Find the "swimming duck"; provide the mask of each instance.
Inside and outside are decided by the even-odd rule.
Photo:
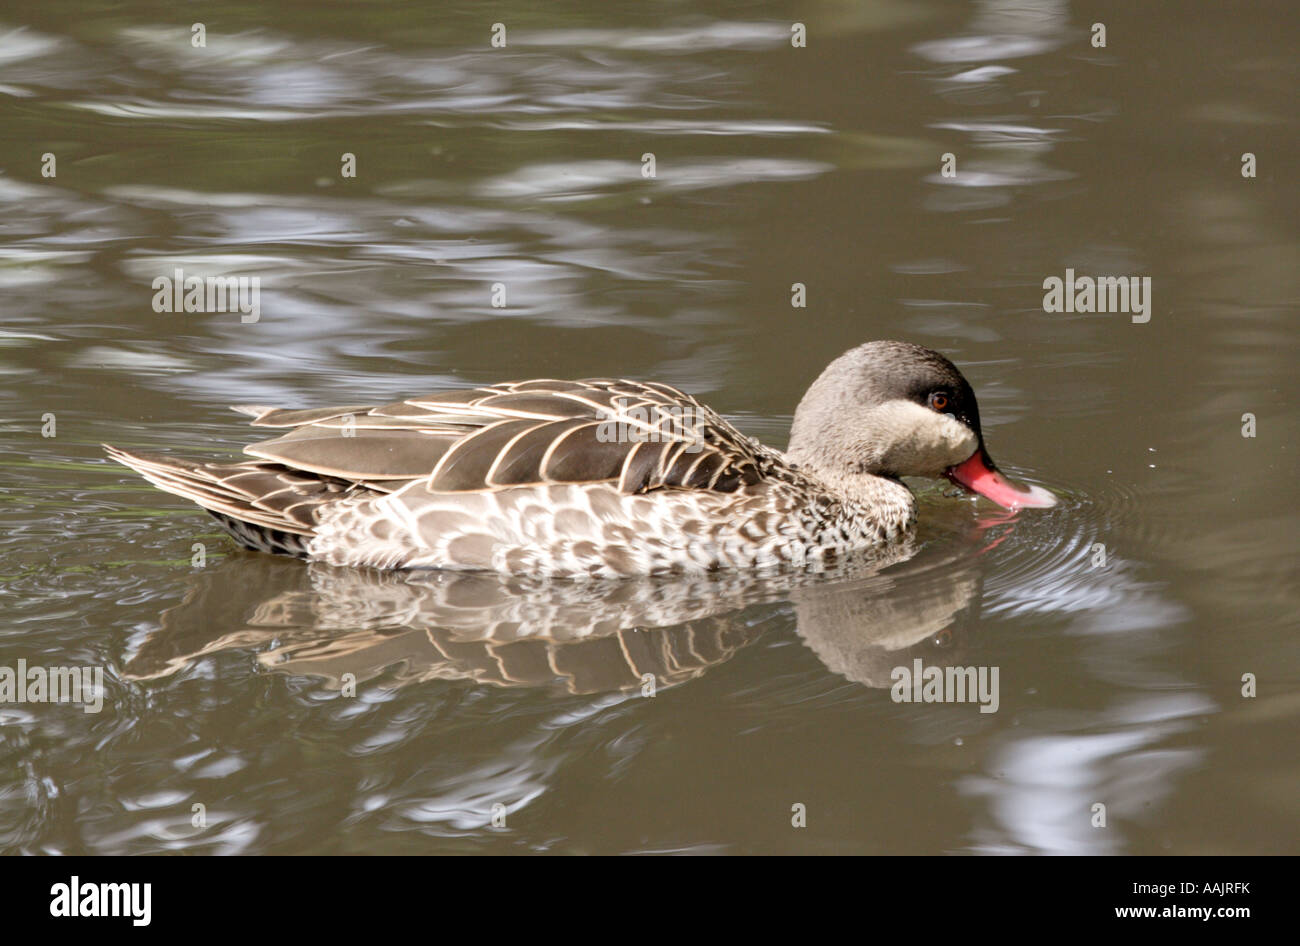
[[[1056,501],[1045,489],[1016,487],[997,471],[984,446],[974,392],[954,364],[936,352],[907,342],[875,341],[853,348],[830,363],[798,405],[785,454],[748,437],[698,400],[666,384],[615,379],[520,381],[442,392],[389,404],[298,410],[239,405],[255,426],[284,431],[279,437],[244,448],[253,461],[212,463],[138,454],[105,445],[108,454],[156,486],[205,507],[245,547],[340,565],[475,570],[554,577],[608,577],[777,566],[825,567],[851,552],[906,538],[916,522],[916,499],[900,477],[944,477],[1007,508],[1050,506]]]

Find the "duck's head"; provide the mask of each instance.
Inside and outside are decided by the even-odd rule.
[[[933,351],[917,345],[894,341],[875,341],[850,350],[831,363],[807,391],[795,414],[788,453],[792,461],[833,479],[854,474],[945,478],[1006,508],[1051,506],[1056,502],[1052,494],[1040,488],[1016,486],[999,473],[984,446],[975,396],[968,382],[950,361]]]

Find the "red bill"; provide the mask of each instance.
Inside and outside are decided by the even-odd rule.
[[[951,481],[971,492],[979,494],[1008,509],[1015,509],[1023,507],[1051,507],[1058,501],[1049,491],[1037,486],[1019,486],[1012,483],[998,471],[985,449],[981,447],[974,455],[962,463],[948,469],[945,474]]]

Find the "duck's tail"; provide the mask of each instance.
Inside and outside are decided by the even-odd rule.
[[[325,499],[337,495],[339,486],[308,474],[300,474],[277,464],[258,462],[215,464],[157,455],[135,454],[107,444],[101,444],[110,458],[134,470],[159,489],[186,498],[212,513],[240,544],[254,549],[302,556],[307,552],[306,543],[314,533],[316,507]]]

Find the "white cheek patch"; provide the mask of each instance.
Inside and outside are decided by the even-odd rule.
[[[939,413],[910,401],[892,400],[881,405],[870,414],[873,435],[879,444],[884,468],[899,475],[938,476],[946,469],[967,460],[978,448],[978,440],[971,430],[951,416]]]

